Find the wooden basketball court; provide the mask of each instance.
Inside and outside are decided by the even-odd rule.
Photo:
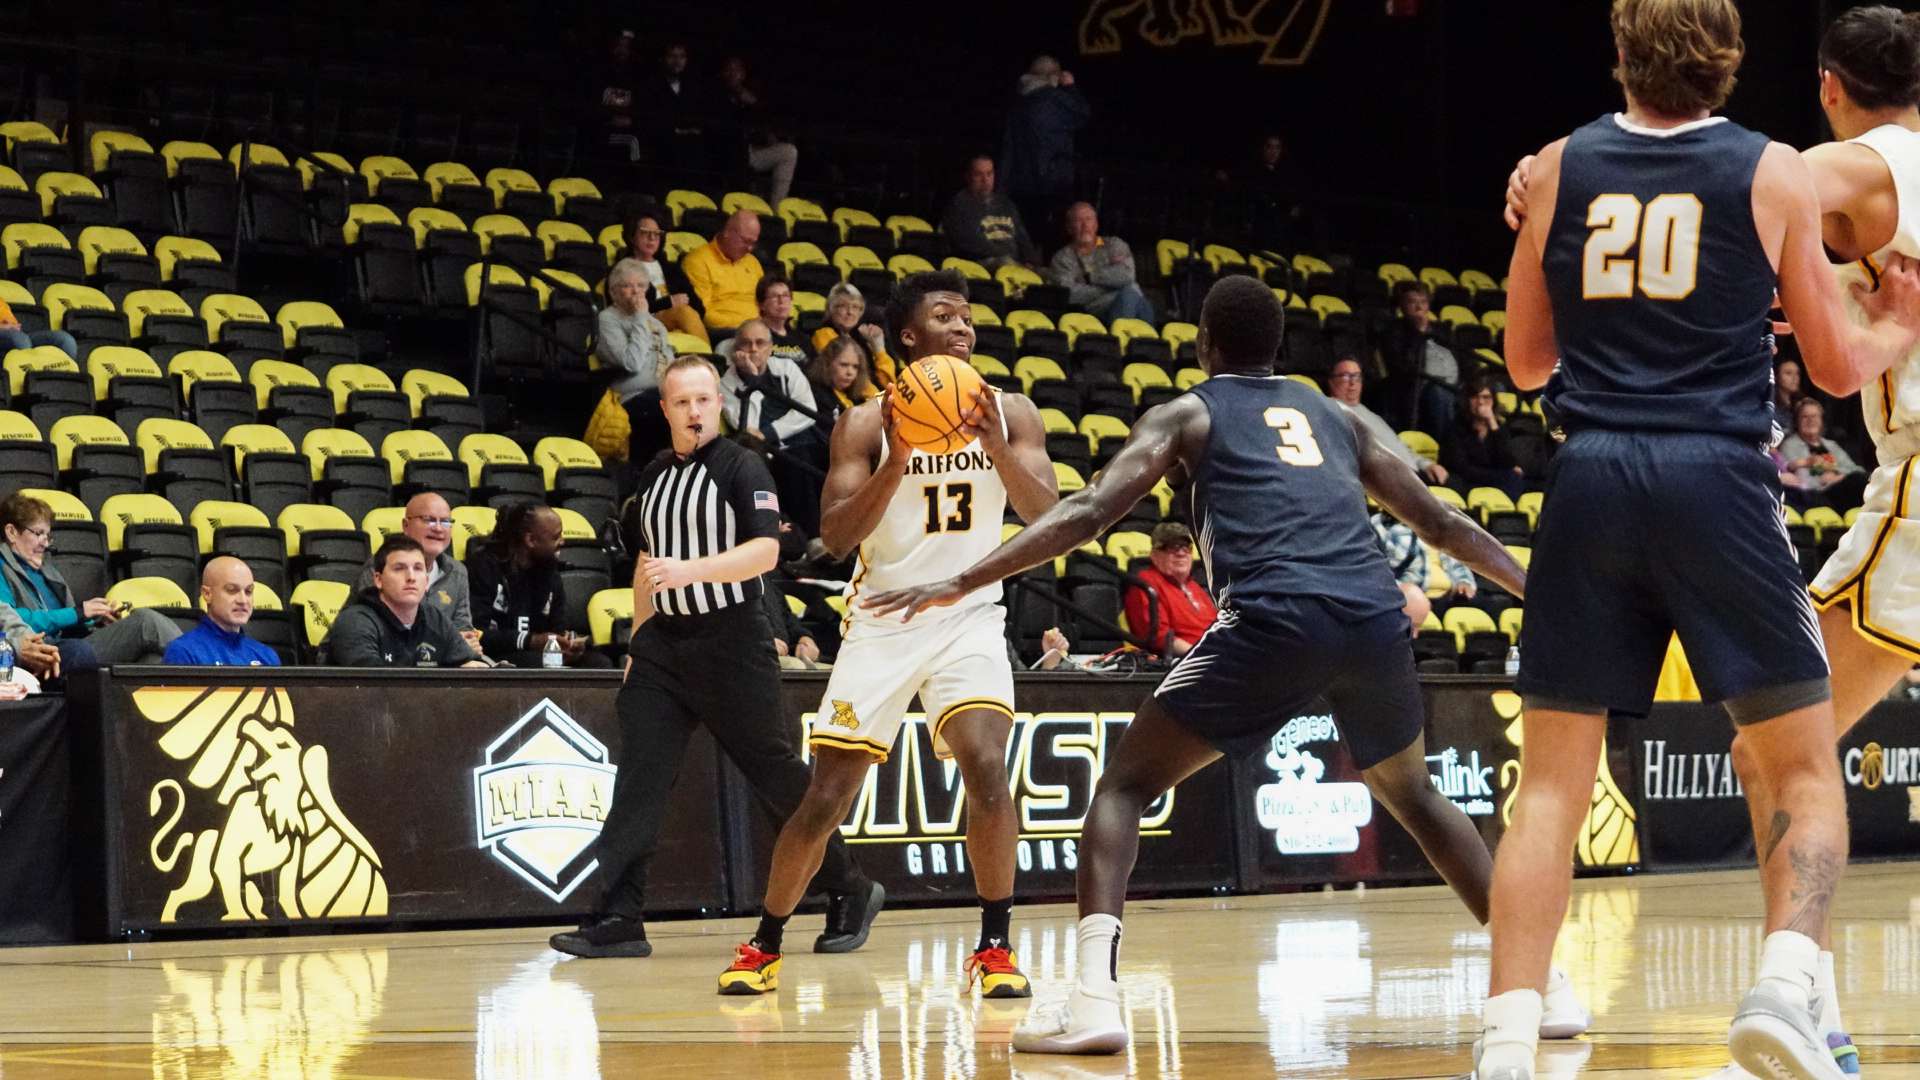
[[[764,999],[718,998],[712,984],[749,920],[660,922],[651,960],[576,961],[548,950],[545,929],[281,938],[0,951],[0,1080],[148,1075],[157,1080],[350,1080],[354,1078],[540,1078],[751,1076],[810,1078],[1354,1077],[1447,1077],[1465,1074],[1488,974],[1488,937],[1443,888],[1136,903],[1129,908],[1122,976],[1135,1036],[1130,1055],[1108,1059],[1015,1056],[1007,1043],[1028,1002],[982,1002],[967,994],[960,970],[976,928],[971,909],[887,912],[863,952],[832,957],[792,952],[778,994]],[[1752,977],[1762,934],[1751,872],[1615,878],[1579,883],[1557,956],[1600,1017],[1589,1038],[1556,1047],[1541,1077],[1703,1077],[1726,1062],[1722,1041],[1732,1008]],[[1844,1009],[1869,1077],[1920,1077],[1920,870],[1908,863],[1854,868],[1839,901],[1836,940]],[[1062,905],[1018,910],[1014,935],[1041,1006],[1063,998],[1071,975],[1074,911]],[[817,929],[817,917],[800,917],[788,937],[804,949]]]

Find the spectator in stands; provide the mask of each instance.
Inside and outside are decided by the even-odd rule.
[[[679,265],[659,258],[670,217],[656,207],[646,207],[636,214],[628,230],[628,258],[639,264],[644,277],[647,308],[669,330],[688,334],[710,343],[704,320],[704,306]]]
[[[43,634],[32,630],[13,607],[0,603],[0,632],[14,648],[17,664],[33,676],[36,691],[40,680],[50,680],[61,676],[60,653],[57,647],[48,642]],[[17,673],[11,681],[20,681]]]
[[[1308,187],[1308,178],[1287,151],[1284,139],[1278,133],[1267,133],[1260,138],[1254,159],[1250,166],[1226,179],[1232,187],[1247,200],[1255,240],[1258,245],[1292,251],[1298,235],[1304,214],[1303,203]]]
[[[1154,322],[1154,309],[1137,284],[1134,257],[1127,243],[1117,236],[1100,236],[1097,213],[1090,203],[1076,202],[1066,212],[1067,243],[1052,258],[1048,275],[1055,284],[1068,288],[1070,304],[1108,322],[1121,318],[1134,318]]]
[[[990,270],[1012,263],[1037,264],[1040,257],[1037,248],[1028,234],[1019,209],[1009,196],[995,190],[996,167],[990,156],[980,155],[970,160],[966,187],[954,196],[942,217],[941,229],[954,255],[977,261]]]
[[[733,214],[711,242],[685,255],[681,266],[704,307],[706,327],[722,336],[731,334],[740,325],[758,314],[757,287],[764,274],[761,264],[752,252],[760,237],[761,226],[757,214],[744,209]]]
[[[1777,357],[1774,367],[1774,404],[1776,420],[1784,426],[1791,425],[1796,403],[1804,396],[1801,364],[1793,357]]]
[[[405,506],[401,534],[418,544],[426,559],[428,579],[423,589],[423,604],[441,613],[477,651],[480,636],[474,625],[470,604],[467,569],[450,552],[452,520],[450,507],[444,498],[431,491],[413,496]],[[358,589],[363,591],[376,585],[376,561],[370,560],[360,575]]]
[[[372,560],[374,585],[360,591],[338,614],[324,643],[331,665],[347,667],[457,667],[484,668],[490,666],[438,606],[424,600],[434,589],[429,580],[429,561],[422,544],[406,535],[389,537],[375,553]]]
[[[1092,110],[1071,75],[1051,56],[1037,56],[1018,82],[1018,94],[1005,129],[1001,164],[1006,174],[1007,192],[1030,221],[1038,221],[1051,237],[1060,224],[1062,211],[1072,196],[1076,175],[1075,136],[1088,122]]]
[[[751,448],[769,452],[781,503],[798,527],[809,535],[818,535],[820,494],[826,462],[827,443],[816,428],[817,405],[806,373],[792,361],[773,355],[771,333],[757,317],[742,324],[735,338],[730,367],[720,381],[723,415],[738,439]]]
[[[824,351],[828,343],[837,337],[849,337],[863,354],[867,377],[873,385],[883,390],[891,385],[896,371],[896,362],[886,351],[885,328],[877,324],[862,321],[865,311],[864,296],[849,282],[840,282],[832,287],[827,295],[826,321],[813,335],[812,346],[816,355]]]
[[[1403,282],[1395,291],[1395,301],[1400,316],[1388,333],[1382,347],[1382,369],[1388,374],[1383,384],[1382,416],[1398,429],[1420,429],[1440,440],[1445,438],[1453,427],[1462,367],[1456,352],[1434,337],[1434,318],[1430,309],[1430,292],[1419,282]]]
[[[216,556],[203,567],[200,592],[204,611],[199,627],[174,639],[166,648],[162,662],[171,665],[220,666],[280,666],[279,656],[272,648],[248,637],[246,629],[253,613],[254,575],[245,561],[231,556]]]
[[[600,71],[598,96],[602,113],[606,144],[631,161],[639,160],[641,148],[635,130],[633,110],[635,73],[631,62],[634,31],[622,28],[616,35],[610,47],[609,57]]]
[[[773,632],[773,646],[782,668],[810,670],[820,666],[821,650],[787,600],[787,593],[776,574],[762,574],[761,603]]]
[[[1125,592],[1124,608],[1128,626],[1135,635],[1154,643],[1153,653],[1169,657],[1184,656],[1213,623],[1218,611],[1207,591],[1193,578],[1193,538],[1185,525],[1177,522],[1161,522],[1151,532],[1150,566],[1132,571],[1158,599],[1154,604],[1140,586],[1130,585]]]
[[[723,103],[714,126],[716,158],[728,168],[741,159],[755,172],[769,175],[770,181],[769,203],[776,208],[789,194],[798,159],[797,148],[774,130],[759,95],[749,84],[747,66],[742,58],[733,55],[724,61],[720,70]]]
[[[668,444],[669,435],[661,409],[659,378],[675,357],[665,326],[645,309],[646,274],[643,264],[629,257],[618,262],[608,275],[607,294],[610,303],[597,314],[594,351],[602,363],[602,370],[613,376],[610,388],[619,398],[630,423],[629,462],[638,469]]]
[[[168,644],[181,634],[173,621],[153,609],[120,609],[102,597],[79,602],[55,564],[47,560],[53,515],[47,502],[17,491],[0,502],[0,528],[7,545],[0,552],[0,603],[11,607],[29,628],[39,633],[61,653],[61,667],[67,674],[115,664],[159,662]]]
[[[541,668],[548,641],[558,642],[565,667],[592,669],[611,667],[607,656],[588,648],[588,638],[563,624],[568,608],[557,553],[563,541],[562,523],[555,510],[534,501],[514,503],[499,513],[493,532],[484,542],[471,545],[466,562],[469,576],[471,603],[481,635],[482,652],[489,658],[523,668]]]
[[[72,335],[62,330],[49,330],[29,331],[23,330],[17,318],[4,300],[0,300],[0,358],[9,350],[28,348],[43,345],[56,345],[71,357],[78,359],[78,346]]]
[[[1432,484],[1445,484],[1449,474],[1439,463],[1417,455],[1380,416],[1361,402],[1365,379],[1362,366],[1357,358],[1346,354],[1336,361],[1328,377],[1328,395],[1344,404],[1367,426],[1377,445],[1385,447]]]
[[[1427,549],[1413,529],[1382,510],[1371,518],[1377,540],[1394,574],[1405,599],[1404,609],[1415,635],[1433,609],[1433,603],[1430,598],[1431,574]],[[1470,569],[1446,553],[1439,552],[1439,568],[1445,576],[1444,594],[1449,601],[1471,599],[1477,594],[1477,581]]]
[[[1780,443],[1779,452],[1787,467],[1797,478],[1798,484],[1787,489],[1786,495],[1790,504],[1803,511],[1816,506],[1827,506],[1841,511],[1860,505],[1868,475],[1838,443],[1825,437],[1825,406],[1817,398],[1803,397],[1795,404],[1793,415],[1794,431]]]
[[[710,111],[709,102],[686,74],[689,58],[685,43],[673,42],[663,51],[661,71],[644,87],[635,112],[649,124],[656,158],[663,166],[682,175],[688,170],[704,170],[708,167],[706,133]]]
[[[793,292],[791,284],[782,277],[771,275],[762,278],[756,288],[756,299],[760,321],[767,326],[773,345],[773,355],[789,360],[803,368],[812,358],[813,350],[808,339],[793,320]]]
[[[807,372],[818,413],[817,427],[828,439],[843,412],[880,394],[868,377],[864,357],[853,335],[830,338],[825,347],[817,354]]]
[[[1460,391],[1459,421],[1442,446],[1442,462],[1458,486],[1469,488],[1484,486],[1497,488],[1517,499],[1525,487],[1524,471],[1512,452],[1503,417],[1500,413],[1492,383],[1484,377],[1473,377]]]

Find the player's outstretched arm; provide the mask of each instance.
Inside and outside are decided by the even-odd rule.
[[[1809,378],[1822,389],[1837,396],[1850,395],[1909,354],[1920,341],[1920,279],[1911,260],[1899,256],[1882,267],[1877,289],[1869,291],[1857,284],[1850,287],[1870,323],[1861,327],[1848,319],[1841,308],[1839,288],[1822,249],[1820,205],[1809,167],[1799,154],[1783,144],[1774,143],[1763,154],[1753,182],[1754,215],[1763,243],[1776,250],[1780,302],[1793,328]]]
[[[878,527],[906,469],[911,449],[890,429],[888,399],[884,397],[851,409],[836,422],[830,446],[830,462],[822,493],[821,542],[835,559],[844,558]],[[887,457],[876,469],[873,464],[875,449],[883,437],[890,441]]]
[[[1466,514],[1437,500],[1417,473],[1368,434],[1366,427],[1349,416],[1349,422],[1357,437],[1361,480],[1369,495],[1409,527],[1424,542],[1460,560],[1477,573],[1490,578],[1517,597],[1524,597],[1525,573],[1503,545]]]
[[[1181,460],[1182,447],[1199,432],[1203,438],[1208,412],[1200,400],[1189,395],[1150,410],[1133,428],[1123,448],[1089,486],[1061,500],[1035,522],[967,570],[946,581],[874,595],[862,605],[879,614],[905,610],[908,617],[929,607],[950,604],[968,593],[1076,549],[1122,518]]]

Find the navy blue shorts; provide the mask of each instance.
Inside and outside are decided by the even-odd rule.
[[[1316,598],[1298,598],[1246,612],[1226,609],[1155,690],[1154,696],[1179,724],[1227,755],[1237,756],[1267,745],[1272,735],[1323,696],[1330,701],[1337,726],[1357,768],[1365,770],[1404,750],[1423,732],[1424,705],[1417,679],[1408,618],[1397,609],[1350,621],[1338,608]]]
[[[1576,433],[1555,457],[1535,537],[1526,593],[1518,690],[1522,695],[1634,714],[1647,714],[1671,636],[1677,632],[1705,701],[1723,701],[1773,687],[1826,678],[1829,672],[1820,631],[1782,515],[1779,482],[1770,460],[1753,446],[1727,436],[1590,430]]]

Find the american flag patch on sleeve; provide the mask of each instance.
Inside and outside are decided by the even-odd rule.
[[[770,491],[754,491],[753,496],[753,509],[758,510],[764,510],[779,513],[779,506],[776,494]]]

